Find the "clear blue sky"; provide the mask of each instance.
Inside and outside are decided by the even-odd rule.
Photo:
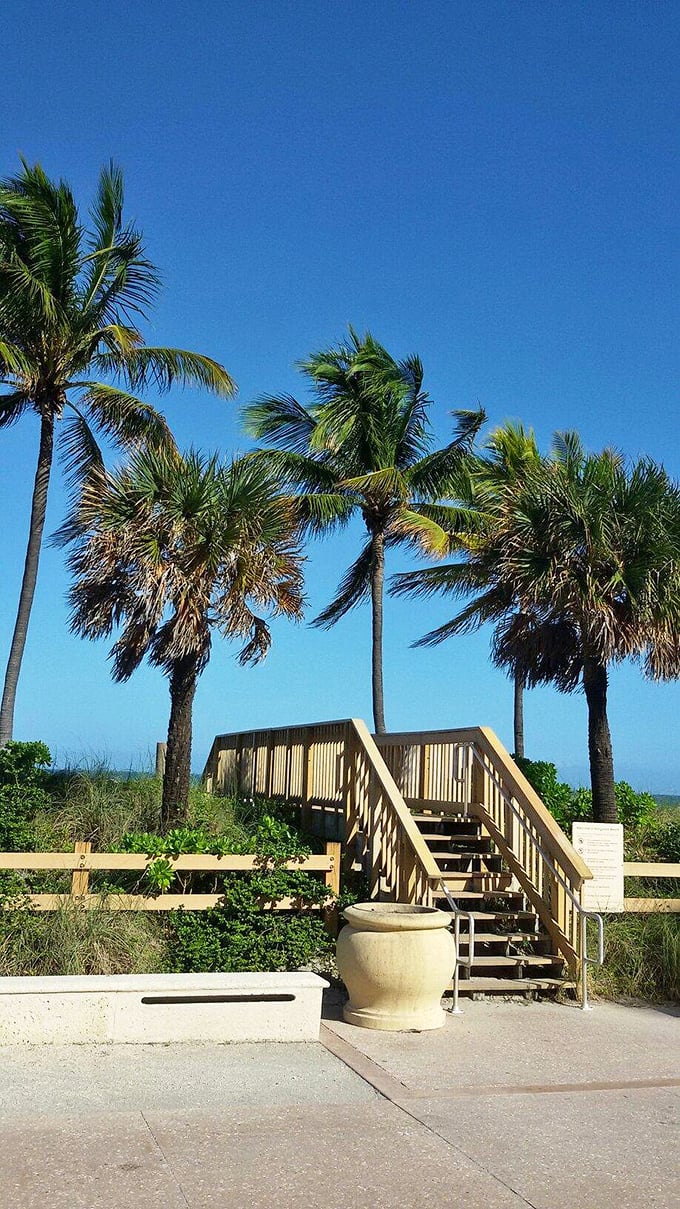
[[[129,212],[143,229],[166,286],[147,338],[199,349],[222,360],[239,383],[241,402],[267,391],[297,390],[295,359],[342,336],[347,322],[370,329],[397,355],[418,351],[424,362],[437,434],[446,439],[451,408],[484,404],[493,423],[520,416],[546,444],[554,428],[577,427],[591,448],[613,443],[632,455],[649,453],[678,475],[678,79],[680,6],[653,2],[461,2],[204,0],[199,3],[6,0],[3,10],[0,173],[14,172],[19,152],[71,182],[83,206],[89,201],[100,165],[113,156],[125,171]],[[143,762],[167,725],[167,687],[158,671],[141,670],[126,687],[110,683],[105,646],[88,644],[68,634],[62,553],[45,550],[17,709],[17,738],[44,738],[58,758],[107,755],[117,766]],[[198,690],[195,713],[195,766],[201,767],[215,732],[355,714],[370,720],[368,614],[362,610],[329,633],[277,624],[273,652],[259,670],[238,670],[229,647],[219,642]],[[511,689],[506,678],[489,668],[486,632],[431,651],[411,651],[409,641],[450,614],[446,604],[388,604],[386,647],[387,721],[393,729],[488,723],[511,746]],[[646,685],[633,667],[611,675],[611,715],[617,774],[658,792],[680,792],[679,685]],[[29,419],[0,436],[0,651],[3,667],[16,605],[37,444],[37,423]],[[547,689],[530,694],[526,708],[527,754],[553,758],[569,779],[583,780],[587,770],[585,702]],[[236,406],[187,393],[170,396],[163,405],[180,441],[230,453],[243,447]],[[310,617],[327,599],[360,534],[309,550]],[[57,527],[65,500],[56,477],[47,528]]]

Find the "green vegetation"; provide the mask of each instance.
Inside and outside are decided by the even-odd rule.
[[[590,966],[589,985],[595,994],[608,998],[628,997],[658,1002],[680,1001],[680,917],[670,914],[626,915],[608,916],[605,922],[605,962],[602,967]]]
[[[0,801],[6,788],[24,802],[13,831],[4,833],[6,849],[69,850],[77,839],[88,839],[99,851],[124,851],[156,856],[145,873],[91,873],[91,891],[105,893],[225,892],[221,905],[207,912],[111,912],[102,907],[86,911],[70,903],[53,912],[40,913],[20,904],[25,893],[43,890],[68,893],[71,874],[5,874],[0,885],[0,900],[10,900],[16,909],[0,911],[0,975],[119,973],[175,971],[287,969],[305,965],[326,966],[332,946],[322,912],[305,909],[326,902],[329,893],[321,876],[283,867],[286,861],[305,858],[319,842],[301,834],[296,810],[271,801],[214,797],[193,786],[190,791],[187,824],[161,836],[161,783],[153,778],[120,779],[101,769],[92,773],[78,771],[47,775],[41,768],[50,758],[43,744],[11,744],[0,752],[0,776],[9,784],[0,786]],[[175,873],[166,857],[186,853],[253,853],[262,857],[262,866],[251,873]],[[264,913],[262,903],[291,899],[291,909]]]

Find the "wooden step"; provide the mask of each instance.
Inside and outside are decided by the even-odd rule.
[[[548,938],[541,933],[531,932],[480,932],[475,929],[475,948],[478,944],[485,945],[499,945],[518,944],[526,942],[547,941]],[[469,948],[469,937],[467,932],[460,932],[460,948]]]
[[[523,891],[506,889],[468,890],[457,886],[452,877],[446,876],[446,882],[452,898],[463,903],[476,900],[481,901],[490,898],[504,899],[507,903],[511,900],[524,900]],[[447,902],[446,894],[442,893],[434,893],[433,898],[438,901]],[[513,913],[508,908],[507,914]],[[461,909],[465,909],[464,905]]]
[[[476,994],[491,995],[501,994],[506,996],[523,995],[530,993],[554,993],[563,989],[573,989],[574,983],[567,979],[557,978],[518,978],[514,979],[496,978],[485,976],[474,976],[468,979],[461,978],[459,982],[459,995],[468,997]]]
[[[480,967],[493,968],[497,967],[514,968],[524,965],[534,968],[543,968],[547,966],[563,965],[563,960],[559,956],[549,955],[544,956],[531,953],[525,954],[515,954],[507,956],[501,955],[475,955],[473,968]]]

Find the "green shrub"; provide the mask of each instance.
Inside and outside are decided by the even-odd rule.
[[[517,758],[517,764],[562,828],[569,834],[573,822],[592,820],[592,795],[590,790],[583,787],[576,789],[557,779],[557,770],[555,764],[545,761],[532,761],[525,758]],[[626,828],[637,828],[655,818],[658,808],[654,798],[648,793],[635,791],[626,781],[615,783],[615,791],[618,819]]]
[[[23,742],[11,741],[0,749],[0,851],[20,851],[34,849],[36,840],[34,822],[35,815],[49,804],[49,796],[45,787],[45,768],[50,764],[51,758],[48,748],[42,742]]]

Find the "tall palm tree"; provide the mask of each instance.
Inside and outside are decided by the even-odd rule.
[[[264,461],[283,484],[297,493],[306,523],[313,532],[326,533],[359,514],[368,535],[360,553],[341,580],[335,597],[313,623],[328,628],[368,598],[372,609],[372,695],[375,732],[385,733],[383,670],[383,603],[386,547],[404,543],[442,554],[448,542],[442,525],[451,521],[448,506],[443,502],[452,473],[469,450],[484,417],[483,411],[456,413],[455,438],[444,448],[433,452],[428,410],[431,402],[422,388],[423,366],[416,355],[397,362],[369,333],[360,338],[351,327],[347,341],[312,355],[298,365],[313,391],[313,402],[307,408],[289,395],[266,396],[245,409],[246,426],[251,435],[274,446],[251,456]]]
[[[266,613],[298,619],[302,616],[302,562],[297,539],[297,511],[292,499],[282,497],[265,467],[243,460],[226,465],[192,452],[183,457],[171,451],[140,451],[118,473],[99,472],[89,478],[74,514],[60,531],[59,541],[75,543],[67,561],[74,578],[70,596],[73,631],[90,638],[106,637],[120,630],[111,652],[114,680],[126,681],[146,657],[168,677],[171,703],[162,804],[162,827],[167,828],[185,819],[190,779],[193,703],[197,682],[209,659],[213,629],[232,639],[246,639],[238,661],[253,665],[265,656],[272,640]]]
[[[533,432],[519,423],[508,421],[489,435],[481,450],[468,457],[458,470],[451,485],[459,506],[455,513],[455,525],[449,534],[451,550],[476,552],[485,538],[485,528],[495,524],[494,509],[514,488],[519,489],[526,471],[540,464],[540,455]],[[435,645],[458,633],[474,629],[496,617],[497,625],[492,646],[492,655],[496,663],[496,650],[507,626],[517,623],[517,604],[497,588],[493,595],[489,595],[490,582],[483,581],[473,589],[473,607],[458,621],[444,625],[414,645]],[[451,581],[462,573],[457,569],[446,565],[397,577],[392,588],[393,594],[447,592]],[[511,671],[513,682],[513,730],[515,755],[524,757],[524,694],[528,672],[518,647]],[[471,568],[465,565],[464,575],[469,575]]]
[[[496,623],[495,658],[501,666],[524,668],[528,684],[553,683],[564,692],[583,687],[588,709],[588,740],[594,818],[602,822],[616,822],[613,757],[607,710],[608,668],[627,658],[641,663],[646,676],[659,680],[680,676],[680,487],[669,479],[664,469],[645,459],[629,467],[611,450],[588,456],[574,432],[556,436],[551,457],[527,469],[520,485],[487,498],[483,536],[462,562],[400,577],[397,589],[422,595],[438,590],[473,598],[453,620],[425,637],[426,642],[475,627],[486,619]]]
[[[209,358],[179,349],[146,346],[138,326],[153,300],[159,283],[158,273],[146,256],[141,236],[123,219],[123,182],[121,172],[112,165],[102,171],[87,230],[83,227],[72,192],[66,183],[50,181],[40,166],[24,163],[18,176],[0,183],[0,388],[0,427],[7,427],[30,413],[38,418],[40,434],[27,549],[16,622],[9,654],[0,713],[0,747],[12,737],[16,692],[37,579],[57,421],[60,425],[61,448],[70,482],[77,487],[102,458],[95,432],[128,449],[143,440],[157,444],[172,441],[163,417],[135,394],[150,386],[162,393],[174,384],[197,384],[221,396],[232,396],[236,387],[224,368]]]

